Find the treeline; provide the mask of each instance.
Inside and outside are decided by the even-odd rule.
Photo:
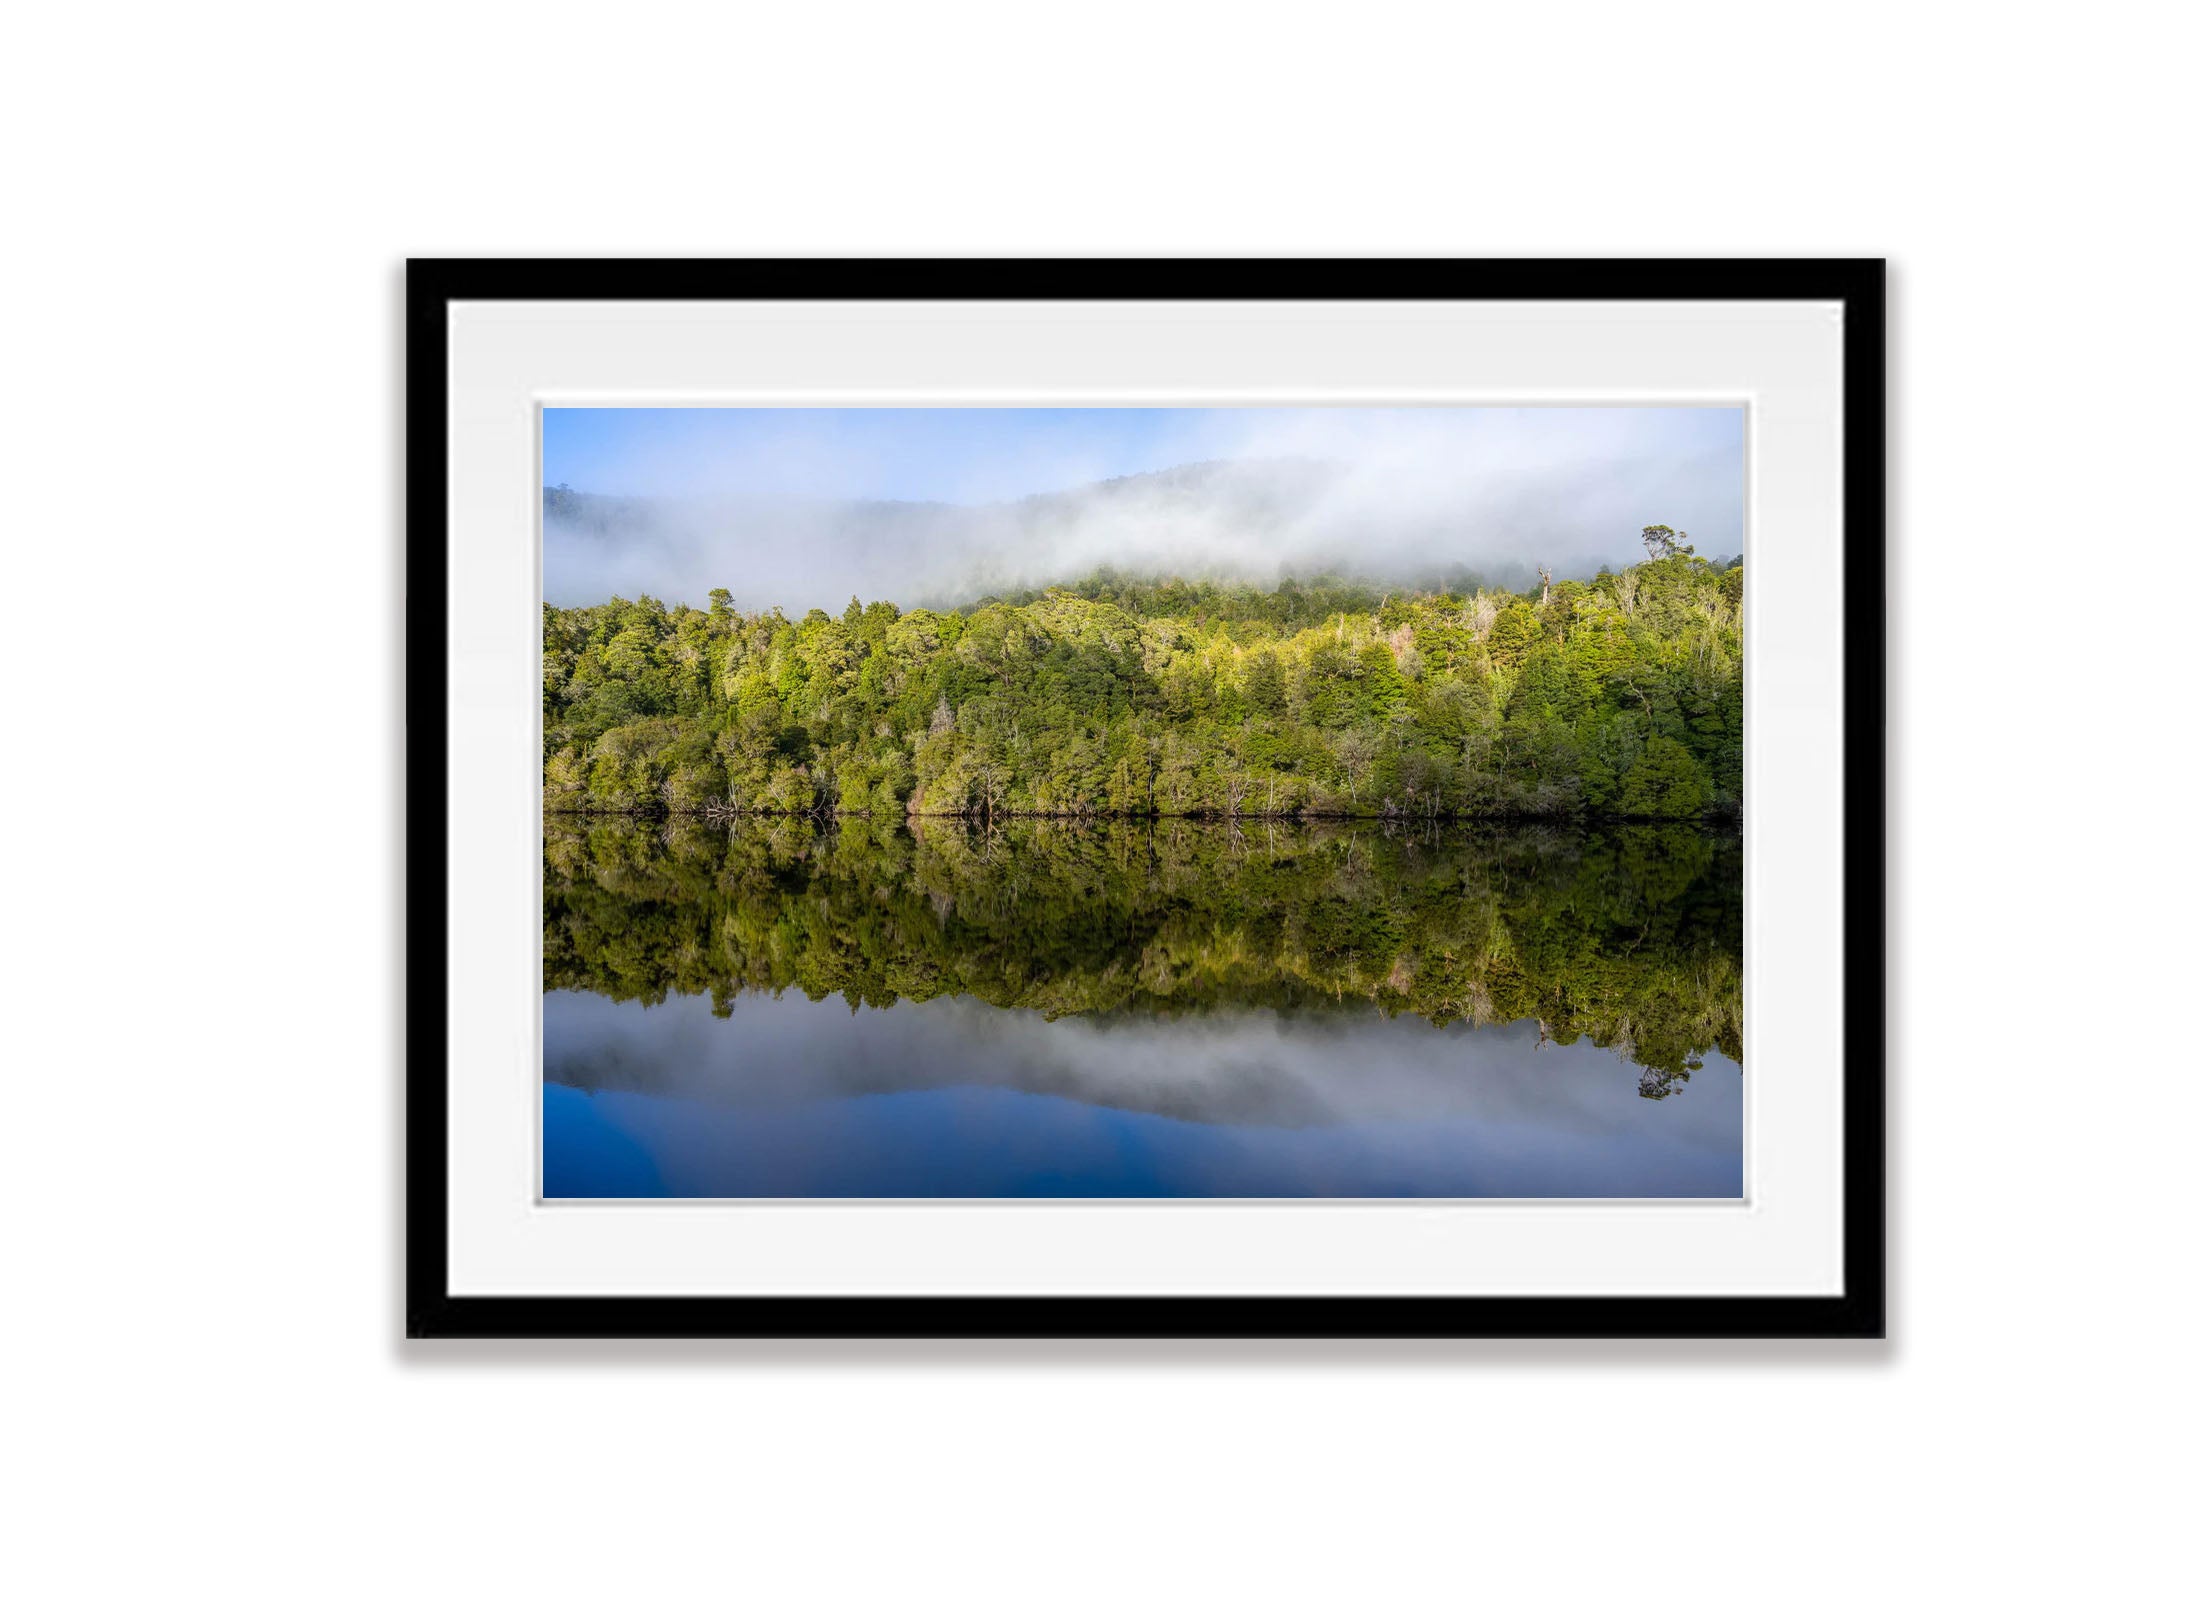
[[[543,612],[544,804],[552,812],[1008,815],[1687,817],[1739,812],[1742,801],[1742,568],[1697,558],[1662,527],[1646,534],[1657,558],[1589,581],[1545,581],[1534,591],[1376,593],[1340,579],[1288,581],[1270,590],[1102,574],[1082,584],[946,612],[851,600],[841,615],[741,611],[722,588],[705,611],[646,599]]]
[[[1264,623],[1278,629],[1300,630],[1327,620],[1335,614],[1373,613],[1392,593],[1334,573],[1282,579],[1274,589],[1202,579],[1140,577],[1103,567],[1084,579],[1042,590],[1023,590],[989,598],[979,604],[1031,605],[1057,592],[1118,608],[1139,619],[1188,618],[1203,623]]]
[[[1170,820],[1089,824],[1019,819],[985,829],[955,819],[921,824],[772,817],[713,822],[549,819],[545,839],[544,986],[647,1001],[708,992],[723,1015],[748,991],[843,997],[852,1007],[959,994],[1057,1017],[1368,1008],[1443,1024],[1536,1021],[1560,1045],[1586,1037],[1639,1063],[1646,1097],[1672,1093],[1712,1048],[1741,1061],[1741,840],[1731,831],[1668,823],[1590,831],[1385,824],[1236,826]]]

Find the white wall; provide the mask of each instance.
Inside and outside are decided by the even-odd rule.
[[[2031,21],[1928,5],[1517,7],[736,7],[40,8],[11,20],[5,77],[6,783],[9,843],[7,1556],[19,1592],[501,1593],[1506,1593],[2156,1592],[2190,1485],[2184,1154],[2193,1129],[2191,787],[2171,770],[2190,743],[2193,300],[2171,227],[2189,219],[2193,115],[2164,8],[2106,3]],[[1894,258],[1897,715],[1896,1338],[1884,1348],[402,1350],[395,1337],[395,711],[399,261],[408,253],[1884,253]]]

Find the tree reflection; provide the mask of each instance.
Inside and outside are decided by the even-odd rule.
[[[1644,1098],[1676,1094],[1710,1049],[1741,1061],[1741,842],[1735,833],[1680,824],[1590,830],[1209,824],[1186,820],[1084,824],[1024,819],[985,829],[944,821],[819,824],[804,818],[592,822],[553,817],[545,824],[544,985],[654,1003],[670,994],[709,994],[720,1016],[746,991],[842,997],[852,1009],[958,994],[1047,1015],[1184,1017],[1255,1007],[1287,1013],[1358,1008],[1475,1025],[1533,1019],[1559,1045],[1586,1038],[1639,1064]]]

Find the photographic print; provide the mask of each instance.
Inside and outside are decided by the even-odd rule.
[[[1741,406],[579,408],[541,410],[543,1199],[1729,1199],[1743,1194],[1743,683],[1747,413]]]

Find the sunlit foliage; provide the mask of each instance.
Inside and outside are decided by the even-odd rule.
[[[851,599],[840,615],[741,611],[725,589],[703,610],[646,599],[543,612],[544,789],[548,811],[912,816],[1679,817],[1738,813],[1742,800],[1742,568],[1703,560],[1662,525],[1645,531],[1654,559],[1589,581],[1544,582],[1533,592],[1379,592],[1339,579],[1287,580],[1272,590],[1100,573],[1082,583],[937,613]]]

